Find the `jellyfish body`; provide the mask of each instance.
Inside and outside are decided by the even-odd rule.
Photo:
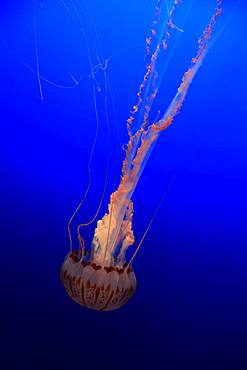
[[[83,306],[92,309],[105,311],[117,309],[127,303],[135,292],[136,288],[136,278],[132,267],[124,268],[120,268],[117,266],[109,266],[109,267],[98,265],[92,262],[86,262],[81,260],[78,252],[73,252],[68,256],[67,256],[64,263],[61,268],[61,277],[65,289],[68,294],[74,301]]]
[[[182,106],[189,88],[207,53],[209,44],[217,19],[221,12],[223,0],[217,0],[217,6],[213,15],[198,41],[199,46],[195,57],[191,60],[191,64],[184,74],[178,90],[161,119],[156,123],[148,124],[149,113],[152,102],[158,90],[154,87],[148,95],[146,89],[150,88],[149,79],[155,80],[155,64],[161,50],[167,48],[167,41],[170,36],[169,32],[162,38],[155,49],[138,93],[138,102],[134,105],[132,113],[127,122],[129,138],[123,163],[121,180],[117,190],[111,194],[108,212],[97,223],[92,242],[89,256],[85,256],[84,243],[79,231],[78,235],[81,247],[79,251],[72,251],[66,258],[61,269],[61,279],[66,291],[73,300],[86,307],[98,310],[112,310],[123,306],[133,295],[136,289],[136,279],[132,266],[133,256],[130,261],[126,263],[126,252],[129,246],[134,245],[134,234],[132,228],[133,204],[131,198],[140,177],[154,146],[162,132],[170,126]],[[137,113],[142,104],[144,104],[144,117],[142,126],[132,135],[131,127]],[[172,18],[176,8],[181,1],[175,0],[170,11],[168,26],[170,31],[175,29]],[[159,20],[162,0],[158,0],[155,26]],[[152,29],[151,37],[146,40],[148,52],[150,50],[150,44],[156,29]],[[143,95],[147,96],[146,100]]]

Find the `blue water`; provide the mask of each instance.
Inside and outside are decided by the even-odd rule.
[[[78,17],[72,1],[37,0],[35,22],[32,1],[1,1],[0,18],[0,41],[1,187],[1,258],[1,328],[2,340],[1,370],[126,369],[196,369],[247,369],[247,227],[247,172],[246,37],[247,6],[244,1],[225,1],[225,8],[217,26],[213,44],[189,92],[181,112],[157,144],[134,195],[134,229],[136,241],[140,240],[164,192],[168,192],[134,262],[138,283],[136,294],[126,306],[114,312],[97,312],[84,309],[72,301],[64,291],[59,279],[59,268],[68,250],[67,222],[87,185],[87,167],[96,127],[94,104],[96,100],[99,119],[99,132],[92,163],[92,184],[90,193],[72,228],[75,245],[75,227],[77,223],[89,220],[96,211],[102,192],[108,156],[111,164],[107,192],[99,218],[106,212],[109,195],[118,184],[123,153],[121,147],[127,140],[126,121],[145,71],[145,38],[149,36],[156,0],[129,1],[87,1],[95,27],[83,1],[74,1],[74,6],[81,5],[80,19],[82,27],[71,16]],[[159,65],[159,73],[164,72],[165,62],[169,60],[152,113],[154,119],[159,111],[164,112],[196,50],[198,36],[207,23],[216,1],[189,0],[184,2],[177,14],[176,23],[184,32],[177,31],[171,40],[169,52]],[[90,245],[95,224],[84,232],[86,244]],[[36,44],[40,75],[51,82],[41,80],[42,101],[38,82]],[[112,91],[105,89],[104,71],[97,67],[100,59]],[[110,125],[110,145],[107,140],[106,103]],[[55,87],[52,83],[66,87],[75,85],[75,79],[79,85],[70,89]],[[91,55],[91,67],[88,57],[87,44]],[[93,85],[97,93],[94,101]],[[170,185],[175,172],[175,182]],[[129,255],[135,250],[132,246]]]

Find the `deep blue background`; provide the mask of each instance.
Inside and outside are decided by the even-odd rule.
[[[37,41],[41,75],[60,85],[74,85],[68,70],[81,82],[75,89],[58,88],[42,81],[44,100],[40,99],[37,77],[25,64],[36,70],[34,31],[33,2],[1,1],[0,32],[1,201],[1,317],[2,351],[0,369],[42,370],[85,369],[233,369],[247,369],[247,250],[246,208],[247,170],[246,40],[247,36],[246,23],[247,7],[244,1],[225,1],[225,9],[216,29],[217,38],[194,82],[179,116],[157,144],[134,195],[134,231],[139,241],[163,193],[168,187],[174,172],[178,174],[134,263],[138,281],[137,291],[130,303],[118,311],[105,313],[86,310],[75,304],[66,296],[59,279],[59,268],[68,249],[66,223],[87,184],[87,164],[95,129],[92,84],[87,48],[78,28],[60,1],[36,0]],[[95,76],[101,89],[97,94],[100,130],[92,166],[92,191],[76,222],[85,221],[95,212],[102,189],[108,152],[113,159],[126,141],[125,123],[145,71],[144,42],[150,31],[156,0],[88,1],[100,39],[96,49],[108,60],[107,75],[110,81],[113,99],[107,101],[111,126],[111,145],[107,145],[104,99],[105,95],[103,73],[99,70]],[[176,21],[185,31],[170,41],[172,58],[162,81],[153,114],[163,111],[174,94],[182,75],[195,52],[197,39],[214,8],[215,1],[186,0],[177,15]],[[92,55],[92,65],[97,64],[89,15],[82,1],[81,21]],[[101,216],[105,212],[109,194],[114,186],[114,168],[111,168],[109,185]],[[92,240],[93,227],[85,233],[87,244]],[[72,1],[64,0],[73,15]],[[114,106],[118,121],[114,125]],[[118,157],[118,181],[120,161]],[[120,146],[116,126],[119,130]]]

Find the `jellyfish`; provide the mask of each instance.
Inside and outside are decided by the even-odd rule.
[[[172,32],[177,28],[173,20],[177,7],[181,5],[182,0],[174,0],[169,12],[169,16],[166,28],[151,54],[151,49],[160,19],[162,0],[157,1],[155,20],[152,25],[150,35],[146,40],[146,56],[150,56],[146,72],[137,94],[137,101],[133,108],[127,121],[127,128],[129,139],[125,152],[125,157],[122,164],[122,171],[119,185],[115,191],[111,194],[108,209],[103,218],[97,221],[97,226],[94,233],[89,254],[85,253],[85,243],[80,232],[80,225],[78,229],[79,249],[72,248],[62,264],[60,273],[63,286],[70,297],[76,302],[86,308],[105,311],[115,310],[126,304],[134,294],[136,290],[136,278],[133,266],[133,261],[140,247],[140,242],[129,261],[126,260],[126,250],[135,243],[134,234],[132,227],[133,209],[132,195],[157,140],[164,131],[171,125],[182,106],[189,88],[207,53],[217,19],[221,14],[223,0],[217,0],[215,9],[206,27],[198,40],[198,48],[196,54],[191,60],[189,67],[184,74],[176,93],[162,117],[157,122],[149,123],[149,113],[158,90],[156,84],[157,78],[156,63],[161,52],[166,50]],[[143,113],[141,126],[133,133],[133,123],[141,109]]]

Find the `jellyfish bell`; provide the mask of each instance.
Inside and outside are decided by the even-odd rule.
[[[90,261],[85,262],[78,251],[73,251],[66,257],[61,269],[61,279],[64,287],[68,295],[77,303],[87,308],[104,311],[108,311],[120,308],[121,306],[125,305],[134,294],[136,289],[136,278],[132,267],[126,264],[121,268],[114,266],[102,266]]]

